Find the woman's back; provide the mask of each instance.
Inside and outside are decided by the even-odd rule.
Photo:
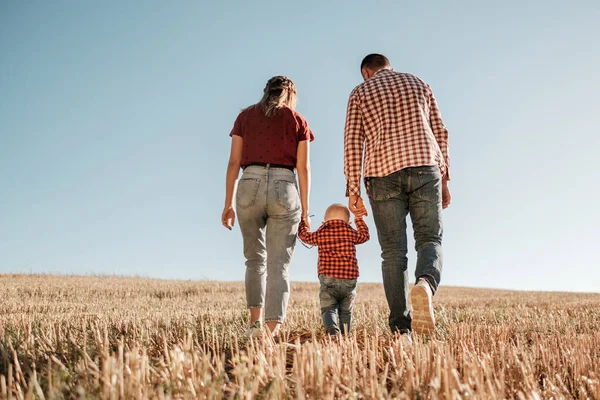
[[[305,119],[297,112],[286,106],[277,109],[271,117],[267,117],[260,105],[256,104],[245,109],[239,115],[230,134],[242,137],[244,143],[241,164],[243,166],[260,163],[268,163],[292,167],[296,166],[298,142],[305,140],[313,141],[314,137]]]

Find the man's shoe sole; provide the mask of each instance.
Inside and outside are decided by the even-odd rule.
[[[420,286],[414,286],[410,293],[413,311],[412,316],[412,330],[418,334],[429,334],[433,332],[435,328],[435,319],[433,311],[433,307],[427,292],[426,289]]]

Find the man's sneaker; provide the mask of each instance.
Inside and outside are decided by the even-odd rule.
[[[262,326],[260,321],[255,321],[255,323],[249,327],[248,327],[244,333],[244,336],[248,338],[258,338],[262,337],[263,333],[263,331]]]
[[[429,284],[425,279],[419,279],[411,291],[410,294],[413,311],[412,316],[412,330],[419,334],[428,334],[432,333],[435,327],[435,320],[432,302],[433,293]]]

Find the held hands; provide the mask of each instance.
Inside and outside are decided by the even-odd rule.
[[[236,213],[235,215],[235,210],[231,207],[225,207],[222,214],[222,225],[228,229],[231,230],[235,223]]]
[[[302,218],[301,218],[305,225],[308,231],[310,232],[311,228],[311,223],[310,216],[308,212],[304,213],[303,211],[302,216]]]
[[[354,195],[350,195],[349,198],[349,202],[348,206],[351,212],[354,214],[355,218],[361,218],[368,215],[368,213],[363,201],[361,197],[359,196]]]

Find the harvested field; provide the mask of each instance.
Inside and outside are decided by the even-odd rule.
[[[168,281],[137,278],[0,275],[0,398],[267,398],[430,398],[527,399],[550,398],[600,398],[600,294],[522,292],[442,287],[434,299],[438,326],[432,337],[416,337],[413,346],[405,347],[387,329],[387,306],[381,284],[359,284],[351,337],[332,340],[325,336],[320,324],[317,283],[294,283],[282,342],[273,345],[240,337],[247,324],[243,283]]]

